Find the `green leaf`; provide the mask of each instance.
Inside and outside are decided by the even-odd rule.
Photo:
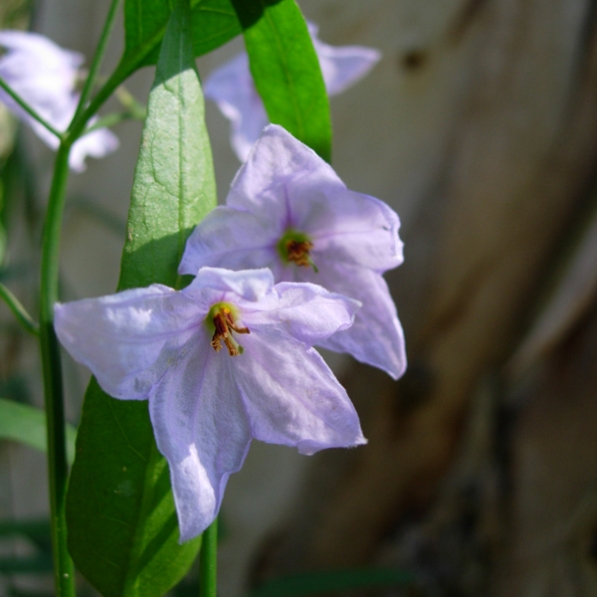
[[[53,569],[52,558],[50,554],[40,554],[40,555],[20,557],[14,557],[0,558],[0,574],[44,574],[51,573]]]
[[[157,63],[160,46],[172,8],[172,2],[168,0],[126,0],[124,9],[125,17],[125,52],[121,62],[135,64],[134,69]],[[230,0],[193,0],[191,4],[191,31],[194,55],[199,56],[209,52],[241,33],[241,28]]]
[[[0,440],[10,440],[22,443],[41,451],[46,452],[46,416],[43,410],[24,404],[0,398]],[[77,433],[75,426],[67,424],[66,432],[67,442],[67,453],[69,462],[73,463],[75,450],[75,441]]]
[[[86,394],[67,502],[67,516],[70,551],[77,566],[104,597],[157,597],[162,595],[182,577],[196,556],[200,539],[178,545],[179,534],[166,461],[157,450],[145,402],[115,400],[102,392],[93,379]],[[180,288],[177,270],[187,237],[194,225],[217,204],[211,151],[204,122],[204,105],[190,37],[188,9],[181,6],[173,11],[162,45],[155,82],[149,97],[148,110],[134,182],[118,290],[147,285],[156,282]]]
[[[326,161],[331,161],[331,124],[329,102],[317,56],[304,18],[294,0],[232,0],[243,28],[246,47],[255,84],[262,99],[271,122],[282,126],[298,139],[313,149]]]
[[[16,520],[0,520],[0,539],[13,536],[18,536],[25,537],[34,543],[40,549],[51,556],[51,532],[49,519],[18,519]]]
[[[383,568],[373,569],[353,569],[315,572],[288,576],[273,580],[255,589],[249,593],[248,597],[305,597],[311,595],[318,595],[329,593],[345,592],[351,590],[406,586],[416,583],[416,578],[411,572],[397,569]]]

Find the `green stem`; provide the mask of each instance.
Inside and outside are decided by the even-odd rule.
[[[9,94],[14,101],[33,118],[59,139],[63,139],[63,134],[56,129],[41,116],[28,104],[6,83],[2,77],[0,77],[0,87]]]
[[[44,385],[45,407],[47,423],[47,449],[53,553],[56,596],[61,597],[74,597],[75,593],[73,567],[67,548],[67,533],[65,514],[65,503],[68,474],[60,351],[53,325],[53,309],[58,297],[59,244],[62,218],[68,174],[68,164],[70,144],[63,140],[58,150],[43,233],[41,271],[40,300],[40,343]]]
[[[91,66],[88,73],[71,126],[77,122],[81,115],[89,98],[95,84],[107,46],[115,21],[121,0],[112,0],[111,4]]]
[[[120,112],[118,113],[111,113],[98,119],[95,123],[86,129],[84,131],[81,136],[82,137],[96,130],[107,127],[113,126],[125,120],[142,120],[144,119],[130,112]]]
[[[200,597],[216,597],[217,593],[217,537],[218,533],[217,526],[217,517],[212,524],[205,530],[202,536],[202,541],[200,555],[200,575],[199,579]]]
[[[20,302],[8,288],[4,284],[0,283],[0,297],[8,306],[16,318],[19,324],[28,332],[34,335],[39,335],[39,326],[32,318]]]

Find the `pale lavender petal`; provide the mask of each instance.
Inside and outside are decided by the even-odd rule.
[[[353,326],[319,342],[318,346],[337,352],[347,352],[360,361],[382,369],[395,379],[399,378],[404,372],[407,364],[403,331],[399,322],[395,306],[386,283],[380,274],[365,268],[337,264],[329,261],[322,261],[318,264],[319,273],[300,272],[302,279],[314,281],[321,279],[328,289],[360,301],[363,306],[356,312]]]
[[[279,222],[272,222],[266,213],[256,214],[220,206],[208,214],[195,228],[187,241],[184,253],[179,268],[179,273],[195,275],[200,268],[205,266],[224,267],[231,269],[252,269],[260,267],[275,268],[280,259],[275,246],[284,230]]]
[[[312,150],[296,139],[279,125],[268,125],[253,148],[246,163],[240,168],[232,184],[226,202],[227,206],[258,213],[263,210],[271,222],[281,223],[284,228],[294,224],[292,215],[289,210],[289,189],[307,176],[313,188],[319,184],[344,186],[332,168]]]
[[[210,347],[208,337],[196,341],[191,349],[171,367],[149,399],[150,413],[158,447],[168,461],[179,524],[181,542],[196,536],[205,530],[217,516],[229,475],[241,468],[251,442],[251,429],[232,370],[233,360],[225,351],[217,353]]]
[[[331,46],[314,37],[313,42],[319,61],[328,95],[332,96],[340,93],[356,83],[368,73],[382,57],[381,52],[373,48],[358,46]]]
[[[256,305],[241,303],[245,325],[272,325],[282,329],[292,336],[310,347],[340,330],[346,329],[352,325],[355,313],[362,306],[359,302],[329,291],[315,284],[284,282],[275,285],[274,292],[267,296]]]
[[[302,185],[293,196],[292,208],[298,221],[297,229],[308,231],[313,243],[312,258],[317,265],[318,255],[324,255],[326,260],[358,265],[381,272],[397,267],[403,262],[403,244],[398,235],[400,224],[399,216],[385,203],[373,197],[333,186],[327,188],[323,186],[318,190]]]
[[[80,54],[64,50],[46,38],[38,34],[15,31],[0,31],[0,45],[8,50],[0,59],[0,76],[29,104],[44,118],[62,132],[72,115],[73,105],[73,92],[78,68],[83,60]],[[7,93],[0,89],[0,100],[19,116],[31,123],[31,118]],[[52,134],[53,142],[57,142]]]
[[[251,334],[243,337],[244,354],[236,357],[234,363],[235,375],[251,424],[253,436],[263,441],[297,447],[300,453],[312,454],[324,448],[337,447],[349,447],[367,443],[361,432],[358,416],[349,398],[319,354],[313,349],[307,349],[304,344],[275,328],[256,327]]]
[[[246,163],[242,166],[233,182],[227,201],[227,206],[252,213],[260,222],[269,221],[271,229],[277,233],[281,229],[292,228],[308,234],[314,242],[313,257],[320,251],[328,258],[372,268],[381,272],[398,266],[403,262],[402,243],[398,236],[400,222],[396,213],[383,202],[373,197],[349,190],[324,160],[280,126],[269,125],[255,145]],[[233,266],[222,260],[218,264],[227,267],[242,267],[269,266],[269,263],[258,263],[258,256],[246,255],[243,261],[242,254]],[[226,237],[232,234],[223,218],[220,223]],[[237,245],[243,240],[239,232]]]
[[[7,53],[0,58],[0,75],[22,99],[28,103],[35,111],[58,131],[63,132],[68,127],[77,107],[79,96],[75,91],[77,72],[83,61],[81,54],[61,48],[42,35],[27,32],[6,30],[0,32],[0,46],[6,48]],[[78,140],[72,147],[69,164],[72,169],[79,172],[85,169],[84,161],[87,156],[102,157],[118,148],[118,140],[114,134],[106,129],[99,129]],[[57,137],[22,109],[4,90],[0,89],[0,101],[4,102],[11,110],[30,125],[38,136],[52,149],[56,149],[60,143]]]
[[[108,394],[121,399],[146,399],[171,364],[179,359],[187,344],[199,334],[203,334],[205,342],[210,344],[204,320],[206,312],[183,294],[161,285],[153,285],[147,288],[130,290],[109,296],[55,305],[55,322],[56,332],[62,344],[75,360],[87,366],[97,378],[100,385]]]
[[[259,269],[239,271],[208,267],[204,267],[197,274],[192,283],[180,292],[185,296],[197,303],[207,313],[209,306],[219,302],[231,302],[235,304],[244,301],[254,302],[262,300],[268,293],[272,292],[274,281],[273,275],[269,269]]]
[[[231,121],[231,144],[240,161],[245,161],[253,144],[258,138],[262,130],[268,124],[268,118],[262,101],[256,89],[250,72],[247,54],[242,53],[231,60],[211,74],[206,80],[203,87],[204,95],[215,102],[225,117]]]
[[[71,149],[69,157],[69,166],[74,170],[78,172],[84,171],[86,167],[85,162],[86,157],[89,156],[96,158],[101,158],[115,151],[119,146],[119,141],[115,134],[106,128],[101,128],[85,135],[76,141]],[[91,120],[88,126],[94,124]]]
[[[79,53],[63,49],[42,35],[19,31],[5,30],[0,32],[0,46],[6,49],[7,53],[0,57],[0,74],[15,91],[35,107],[48,109],[51,113],[64,103],[68,103],[69,97],[73,92],[77,71],[83,61],[83,56]],[[1,91],[0,96],[5,99],[5,92]],[[8,98],[7,103],[12,104],[13,100]]]

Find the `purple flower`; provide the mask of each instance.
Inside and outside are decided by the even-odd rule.
[[[211,74],[206,80],[204,86],[204,94],[215,102],[224,116],[231,121],[231,144],[240,161],[245,161],[253,144],[269,121],[262,101],[256,89],[250,71],[247,53],[241,53]],[[346,46],[336,47],[323,43],[317,38],[318,28],[315,24],[307,23],[320,64],[327,92],[331,96],[339,94],[365,76],[381,58],[381,53],[376,49],[358,46]]]
[[[325,161],[281,127],[269,124],[253,148],[247,161],[236,175],[227,199],[227,205],[216,208],[195,228],[188,241],[179,269],[180,273],[194,274],[203,266],[225,267],[233,270],[263,267],[270,267],[277,281],[315,282],[330,290],[360,301],[363,306],[357,313],[352,327],[319,341],[318,345],[331,350],[350,353],[358,360],[383,369],[395,378],[401,376],[406,366],[403,334],[392,299],[382,273],[403,263],[402,244],[398,236],[399,218],[395,212],[378,199],[349,190]]]
[[[76,90],[77,73],[83,61],[83,56],[75,52],[63,49],[42,35],[19,31],[5,30],[0,32],[0,44],[7,52],[0,57],[0,75],[9,86],[43,118],[58,131],[65,131],[69,125],[77,107],[79,94]],[[75,142],[70,153],[69,164],[72,169],[79,172],[85,169],[85,158],[89,155],[97,158],[102,157],[116,150],[118,146],[118,139],[110,130],[103,128],[91,132]],[[0,88],[0,101],[18,116],[29,124],[40,138],[52,149],[58,148],[59,139],[22,109],[4,90]]]
[[[56,333],[73,358],[90,368],[104,391],[119,399],[147,400],[158,447],[168,460],[183,542],[201,533],[216,517],[229,475],[241,468],[252,438],[297,447],[302,454],[312,454],[324,448],[354,446],[365,443],[356,412],[346,393],[312,345],[331,334],[350,325],[357,303],[312,284],[275,284],[270,270],[234,272],[204,267],[188,287],[179,292],[160,285],[55,306]]]

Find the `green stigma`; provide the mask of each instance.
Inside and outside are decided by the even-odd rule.
[[[310,250],[314,247],[313,243],[308,235],[290,228],[283,235],[277,243],[277,249],[282,261],[286,264],[294,263],[299,266],[304,267],[313,267],[314,271],[318,271],[310,256]]]
[[[233,304],[222,302],[215,304],[211,307],[205,320],[208,327],[213,333],[211,344],[212,348],[218,353],[224,344],[228,350],[230,356],[237,356],[244,353],[244,348],[233,338],[232,331],[240,334],[250,334],[248,327],[241,327],[237,326],[238,310]]]

